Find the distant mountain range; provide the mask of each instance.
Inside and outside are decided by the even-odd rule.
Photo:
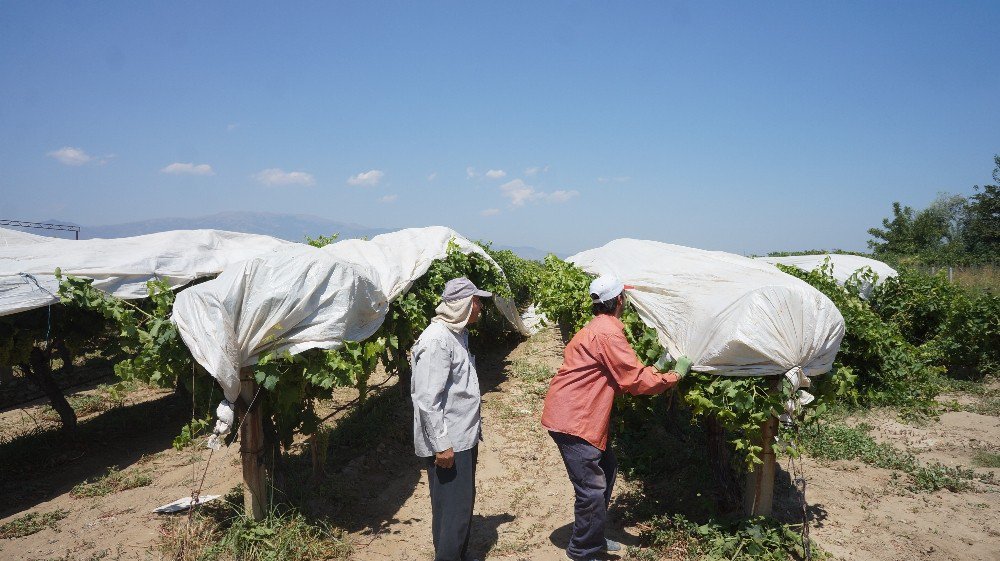
[[[267,235],[291,241],[303,242],[306,236],[315,237],[322,235],[339,234],[339,238],[351,238],[370,237],[391,231],[383,228],[371,228],[357,224],[340,222],[312,215],[257,212],[225,212],[206,216],[190,218],[163,218],[113,225],[82,227],[81,232],[81,239],[127,237],[172,230],[213,229]]]
[[[358,238],[368,238],[394,230],[383,228],[375,228],[353,223],[340,222],[313,215],[236,211],[191,218],[162,218],[119,224],[99,226],[81,226],[80,239],[128,237],[173,230],[212,229],[267,235],[295,242],[303,242],[306,236],[314,236],[339,234],[339,239]],[[549,252],[537,248],[524,246],[513,247],[494,244],[493,249],[508,249],[525,259],[543,259]],[[57,232],[26,228],[15,228],[30,233],[56,236],[64,238],[73,236],[68,232]],[[79,225],[75,223],[53,219],[47,222],[68,225]]]

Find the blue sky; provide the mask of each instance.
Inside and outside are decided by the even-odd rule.
[[[0,2],[0,217],[30,220],[58,219],[93,225],[236,210],[305,213],[382,228],[446,224],[471,237],[571,253],[621,237],[636,237],[741,253],[816,248],[864,249],[869,227],[878,225],[895,199],[920,208],[942,191],[971,195],[973,185],[991,182],[994,154],[1000,152],[1000,2],[546,2],[168,3]]]

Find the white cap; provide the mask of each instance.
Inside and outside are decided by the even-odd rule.
[[[618,278],[612,275],[602,275],[592,281],[589,289],[593,303],[597,303],[607,301],[617,297],[624,289],[633,287],[624,285]]]

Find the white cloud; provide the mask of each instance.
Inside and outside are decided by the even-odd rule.
[[[478,173],[476,172],[474,167],[470,166],[466,168],[467,179],[471,179],[477,177]]]
[[[550,193],[536,190],[533,186],[526,184],[522,179],[516,179],[499,186],[503,196],[509,199],[512,206],[519,207],[530,201],[544,201],[550,203],[561,203],[566,202],[580,194],[575,190],[557,190]]]
[[[492,179],[497,179],[502,178],[506,176],[506,172],[502,170],[498,170],[490,169],[485,174],[486,177]]]
[[[480,213],[481,216],[492,216],[497,215],[501,212],[500,209],[494,208],[490,208],[488,209],[482,210]]]
[[[160,170],[161,173],[180,175],[182,174],[191,175],[197,175],[208,176],[215,175],[215,173],[211,166],[207,164],[202,164],[184,163],[176,162],[165,167]]]
[[[305,185],[310,186],[315,184],[315,180],[312,174],[300,171],[286,172],[278,168],[270,168],[261,171],[251,177],[262,183],[269,186]]]
[[[565,202],[578,195],[579,195],[579,192],[575,190],[558,190],[554,191],[546,196],[546,200],[553,203],[560,203]]]
[[[598,177],[597,180],[600,183],[623,183],[629,181],[631,178],[628,176],[618,176],[614,177]]]
[[[393,194],[390,195],[387,195],[383,196],[378,199],[378,202],[383,203],[392,203],[396,201],[399,195]]]
[[[547,165],[543,167],[541,166],[537,166],[529,167],[524,170],[525,175],[529,177],[534,176],[540,173],[545,173],[549,171],[549,166]]]
[[[501,193],[510,200],[513,206],[523,206],[525,202],[535,199],[542,195],[531,186],[526,184],[522,179],[515,179],[500,186]]]
[[[376,186],[384,176],[384,172],[377,170],[370,170],[350,177],[347,181],[349,185],[372,186]]]
[[[94,159],[82,149],[71,147],[62,147],[64,148],[47,153],[47,155],[55,159],[64,165],[79,166],[88,163]]]
[[[427,176],[427,181],[434,181],[437,177],[437,172],[433,172]]]
[[[227,125],[227,131],[233,131],[240,127],[240,123],[231,123]]]

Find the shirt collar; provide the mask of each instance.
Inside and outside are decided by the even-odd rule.
[[[595,316],[595,320],[597,320],[603,324],[607,323],[609,327],[613,326],[619,330],[624,330],[624,325],[622,321],[618,318],[610,314],[602,314]]]

